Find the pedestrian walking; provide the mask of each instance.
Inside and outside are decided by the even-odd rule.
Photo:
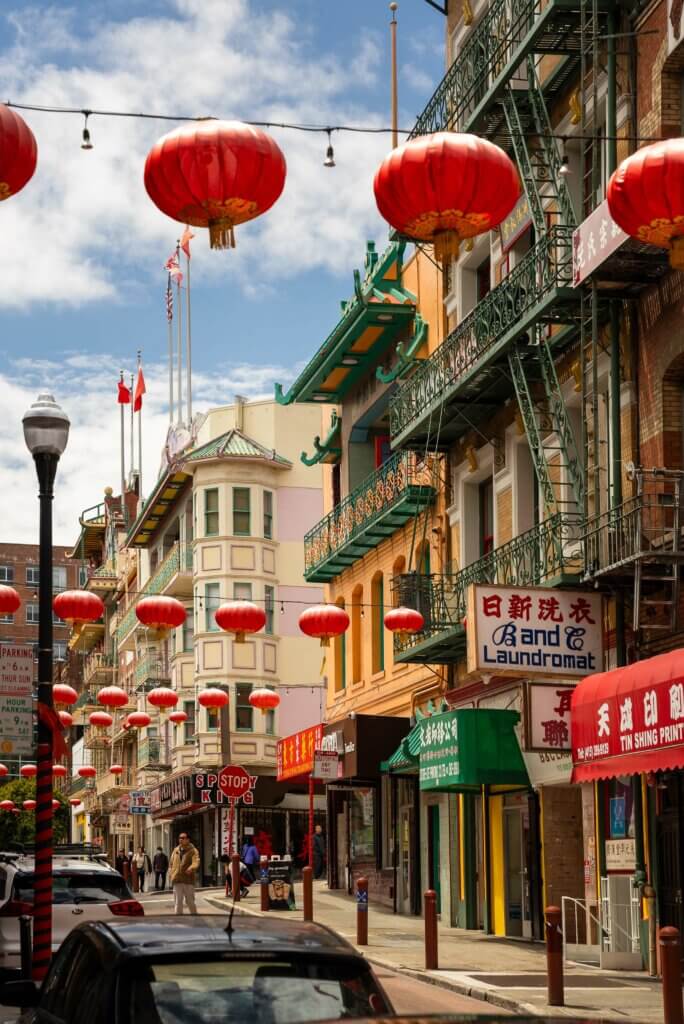
[[[322,826],[319,824],[315,826],[315,833],[313,839],[313,871],[315,879],[320,879],[323,875],[325,862],[326,846],[325,840],[323,833]]]
[[[115,860],[115,869],[125,878],[127,874],[127,857],[124,850],[119,850],[116,855]]]
[[[149,857],[142,846],[140,846],[137,853],[133,857],[133,862],[137,871],[138,888],[140,892],[144,892],[145,875],[151,873],[152,869],[152,865]]]
[[[246,835],[241,854],[241,860],[246,867],[252,881],[256,881],[256,874],[260,859],[260,855],[252,837]]]
[[[154,879],[155,891],[164,890],[166,887],[166,877],[169,863],[168,858],[160,845],[156,850],[153,860]]]
[[[179,843],[172,852],[170,860],[170,880],[173,888],[175,900],[175,914],[183,914],[183,902],[187,903],[189,913],[193,914],[197,913],[194,890],[196,877],[200,862],[199,852],[190,841],[188,835],[184,832],[179,837]]]

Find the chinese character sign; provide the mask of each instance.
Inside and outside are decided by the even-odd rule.
[[[319,724],[286,737],[278,741],[277,748],[277,781],[284,781],[293,777],[310,773],[313,767],[314,755],[315,750],[323,748],[323,725]]]
[[[524,589],[503,586],[473,585],[468,590],[468,671],[488,675],[549,679],[553,677],[568,679],[583,677],[603,669],[602,616],[602,598],[598,594],[541,588]]]
[[[614,252],[628,239],[628,235],[614,222],[609,212],[606,199],[577,227],[573,234],[573,286],[577,287],[588,277]]]
[[[452,712],[420,720],[419,781],[422,789],[458,783],[460,774],[458,739],[458,713]]]
[[[570,716],[571,697],[575,687],[535,684],[530,684],[529,689],[528,715],[530,748],[536,750],[553,750],[562,751],[571,749]]]

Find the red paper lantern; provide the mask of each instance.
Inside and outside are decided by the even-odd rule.
[[[384,623],[385,627],[403,639],[422,630],[424,626],[424,618],[422,614],[416,610],[402,606],[388,610],[384,617]]]
[[[0,764],[0,777],[4,777],[4,776],[8,775],[9,771],[8,767],[4,764]]]
[[[22,806],[25,811],[30,811],[35,810],[36,806],[36,800],[32,799],[28,799],[23,801]]]
[[[158,687],[147,693],[147,700],[152,706],[158,708],[163,712],[168,709],[176,706],[179,698],[177,693],[173,690],[167,687]]]
[[[374,180],[375,197],[380,214],[399,232],[415,240],[434,244],[435,257],[439,262],[458,257],[460,240],[473,237],[496,227],[511,211],[521,194],[520,180],[515,166],[503,150],[487,140],[473,135],[450,132],[439,132],[412,139],[392,150],[379,167]]]
[[[251,706],[259,709],[264,716],[268,710],[275,709],[280,703],[280,696],[271,689],[263,687],[255,689],[252,691],[248,699]]]
[[[15,805],[13,801],[8,799],[0,801],[0,809],[6,811],[10,811],[14,809]]]
[[[209,228],[211,249],[234,248],[234,227],[266,212],[279,198],[285,184],[286,166],[283,154],[273,139],[261,129],[238,122],[208,119],[177,128],[162,137],[148,154],[144,174],[145,187],[151,199],[162,212],[181,223]]]
[[[113,719],[112,715],[104,711],[94,711],[89,716],[89,724],[99,730],[105,730],[111,727],[113,723]]]
[[[82,778],[87,779],[91,779],[95,778],[97,773],[95,767],[91,765],[83,765],[78,770],[78,775]]]
[[[81,800],[81,799],[77,797],[73,797],[69,799],[69,803],[72,807],[76,807],[80,805],[82,801]]]
[[[183,711],[174,711],[169,714],[169,720],[175,724],[178,725],[182,724],[187,721],[188,715]]]
[[[12,614],[18,610],[21,604],[21,599],[17,591],[13,588],[4,584],[0,586],[0,615],[8,615]]]
[[[37,162],[37,145],[34,135],[24,120],[13,110],[0,103],[0,201],[7,199],[22,190],[34,174]]]
[[[17,815],[21,814],[21,810],[17,807],[13,807],[12,809],[11,807],[11,813],[15,815]]]
[[[26,764],[20,767],[19,773],[21,777],[26,779],[33,778],[37,775],[37,766],[34,764]]]
[[[329,646],[330,638],[342,635],[349,626],[349,614],[343,609],[335,604],[313,606],[302,612],[299,618],[299,628],[305,634],[314,638],[320,638],[321,646]]]
[[[265,610],[250,602],[237,600],[225,602],[215,611],[215,621],[223,631],[235,633],[235,642],[240,643],[245,642],[245,635],[255,633],[264,627],[266,620]]]
[[[98,702],[104,706],[110,708],[115,709],[123,707],[128,704],[129,699],[125,690],[117,686],[108,686],[103,688],[98,692],[97,697]]]
[[[53,685],[52,692],[53,700],[55,707],[66,707],[74,704],[78,700],[78,695],[75,689],[67,684],[58,683]]]
[[[114,764],[110,766],[110,773],[113,775],[118,776],[123,773],[123,766],[119,764]]]
[[[127,718],[128,727],[141,728],[145,728],[151,724],[151,716],[145,712],[140,711],[130,712]]]
[[[61,805],[60,801],[57,799],[53,799],[52,802],[52,806],[53,810],[59,809]]]
[[[53,777],[66,777],[67,773],[67,769],[65,765],[55,764],[52,767],[52,773]]]
[[[68,728],[72,726],[73,722],[73,717],[68,711],[64,710],[58,710],[58,716],[64,728]]]
[[[136,615],[141,624],[150,629],[163,633],[180,626],[186,621],[186,610],[183,604],[175,598],[163,596],[149,596],[139,601],[136,606]]]
[[[229,696],[224,690],[214,687],[210,687],[201,691],[198,696],[198,702],[202,707],[209,708],[219,708],[223,707],[229,703]]]
[[[629,235],[644,242],[670,250],[670,265],[677,269],[684,269],[684,138],[673,138],[641,148],[621,163],[611,177],[607,189],[608,207],[613,220]]]
[[[53,602],[53,609],[56,615],[71,625],[80,625],[100,619],[104,613],[104,605],[100,597],[93,593],[81,590],[74,590],[70,591],[63,591],[55,596]]]

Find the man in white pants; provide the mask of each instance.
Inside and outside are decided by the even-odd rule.
[[[174,893],[175,901],[175,914],[183,914],[183,901],[187,903],[189,913],[193,914],[197,913],[194,890],[197,871],[200,863],[199,852],[190,841],[187,833],[182,833],[179,837],[179,844],[172,852],[170,862],[170,879]]]

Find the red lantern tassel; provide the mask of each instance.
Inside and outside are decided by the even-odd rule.
[[[210,248],[220,250],[235,248],[234,224],[229,218],[220,218],[209,222]]]

